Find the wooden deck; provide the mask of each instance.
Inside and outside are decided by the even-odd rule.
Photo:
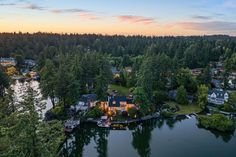
[[[111,121],[111,124],[127,124],[141,122],[153,119],[159,118],[160,116],[160,114],[158,113],[156,113],[152,115],[145,116],[139,119],[132,119],[124,121]],[[92,119],[94,120],[89,119],[91,120],[85,120],[84,122],[94,123],[98,124],[96,123],[100,120],[96,119],[98,120]]]

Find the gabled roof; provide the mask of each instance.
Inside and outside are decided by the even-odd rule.
[[[224,96],[227,92],[221,89],[213,89],[208,91],[208,95],[212,95],[214,92],[216,94],[216,98],[220,99],[224,99]]]
[[[132,103],[132,99],[130,99],[124,96],[109,96],[108,99],[108,106],[111,107],[119,107],[122,105],[119,103],[124,102],[128,102],[126,103],[131,104]]]

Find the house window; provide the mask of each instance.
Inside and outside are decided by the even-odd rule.
[[[116,103],[116,101],[113,101],[112,104],[115,105]]]

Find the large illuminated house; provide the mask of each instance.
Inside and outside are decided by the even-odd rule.
[[[101,106],[103,110],[105,110],[109,112],[117,113],[119,110],[119,112],[128,111],[129,108],[137,108],[135,104],[132,103],[132,100],[134,99],[124,96],[108,96],[108,100],[109,101],[101,102]]]

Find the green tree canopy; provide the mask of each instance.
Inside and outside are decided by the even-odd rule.
[[[183,105],[187,105],[188,103],[187,96],[187,92],[183,85],[181,86],[177,89],[176,101],[180,104]]]
[[[198,87],[197,98],[197,102],[200,107],[200,108],[204,110],[206,108],[207,102],[208,91],[208,87],[205,85],[201,85]]]

